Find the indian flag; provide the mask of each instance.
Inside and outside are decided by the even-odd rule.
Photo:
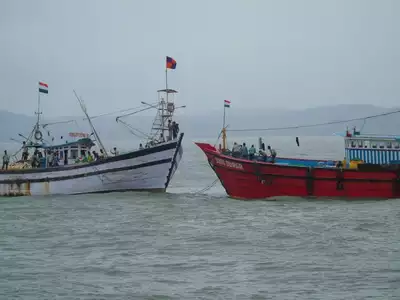
[[[48,94],[48,84],[47,84],[43,82],[39,82],[39,92],[42,93]]]
[[[228,100],[224,100],[224,107],[228,107],[229,108],[231,103],[232,102]]]

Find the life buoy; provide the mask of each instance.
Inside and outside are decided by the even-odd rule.
[[[41,131],[38,130],[36,131],[34,136],[36,140],[41,140],[42,139],[42,135]]]

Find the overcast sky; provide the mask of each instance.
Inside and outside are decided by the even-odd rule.
[[[1,82],[0,97],[1,109],[32,115],[36,108],[38,80],[49,83],[49,94],[42,97],[43,112],[54,116],[82,114],[72,92],[74,88],[83,97],[92,115],[136,106],[142,101],[154,102],[157,96],[156,90],[165,86],[165,55],[172,56],[177,62],[177,69],[169,72],[169,86],[179,90],[178,104],[187,104],[186,114],[209,109],[221,109],[223,100],[228,99],[232,101],[231,109],[250,108],[303,108],[344,103],[376,104],[389,107],[400,104],[400,1],[380,0],[306,0],[300,1],[270,0],[175,0],[116,0],[110,1],[2,0],[0,7],[0,72]]]

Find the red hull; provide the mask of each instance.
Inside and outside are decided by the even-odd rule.
[[[221,154],[213,145],[202,143],[196,143],[205,154],[212,168],[229,196],[240,199],[263,199],[276,196],[314,197],[351,198],[370,198],[377,199],[400,198],[400,170],[393,170],[366,171],[334,168],[314,168],[282,165],[278,165],[270,163],[250,161],[231,157]]]

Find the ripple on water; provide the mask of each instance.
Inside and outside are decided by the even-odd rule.
[[[0,202],[0,233],[2,237],[0,244],[0,299],[12,299],[18,296],[25,299],[241,299],[385,299],[396,293],[396,282],[400,281],[399,224],[400,201],[394,201],[357,203],[341,201],[316,201],[284,199],[274,202],[251,202],[233,201],[217,193],[214,198],[212,193],[208,195],[177,194],[157,195],[135,193],[47,198],[5,200]]]

